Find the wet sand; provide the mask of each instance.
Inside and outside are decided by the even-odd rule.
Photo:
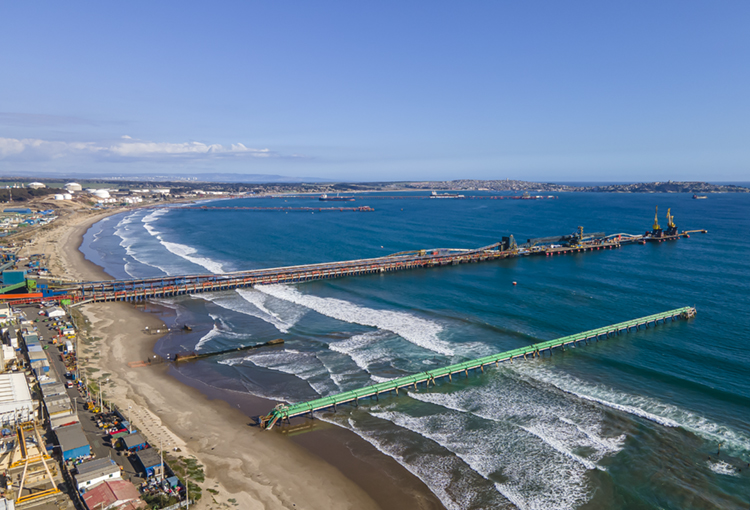
[[[278,429],[270,432],[260,430],[249,417],[268,412],[275,403],[246,394],[212,387],[167,364],[133,369],[126,363],[152,357],[159,336],[144,333],[146,325],[150,330],[161,329],[173,319],[169,310],[148,304],[146,313],[127,303],[84,304],[80,309],[90,323],[92,340],[84,346],[95,374],[110,377],[105,389],[109,398],[131,415],[132,422],[155,444],[162,442],[165,450],[181,449],[176,455],[195,456],[205,468],[206,479],[203,484],[203,499],[195,508],[218,508],[235,500],[237,508],[387,509],[431,509],[444,507],[422,482],[397,463],[351,432],[329,425],[289,438]],[[56,250],[61,270],[70,277],[99,280],[110,278],[101,268],[86,260],[79,249],[84,234],[93,223],[102,219],[106,214],[96,217],[83,217],[51,232],[57,234]],[[219,491],[215,495],[205,489]]]

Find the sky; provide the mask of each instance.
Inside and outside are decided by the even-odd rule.
[[[122,2],[1,2],[0,16],[0,174],[171,175],[181,177],[212,173],[263,174],[350,181],[482,179],[519,179],[537,181],[650,181],[661,180],[750,181],[750,1],[510,1],[254,2],[134,1]]]

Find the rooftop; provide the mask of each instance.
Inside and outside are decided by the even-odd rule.
[[[63,451],[69,451],[80,447],[89,445],[80,423],[75,423],[77,424],[70,425],[57,429],[55,432]]]
[[[162,461],[160,456],[155,448],[148,448],[138,452],[137,456],[144,468],[148,468],[160,465]]]
[[[31,400],[31,393],[25,375],[21,373],[12,373],[10,374],[0,374],[0,403],[4,403],[28,401]]]
[[[130,501],[139,499],[140,495],[135,486],[129,482],[121,480],[103,482],[84,494],[83,498],[88,508],[92,509],[99,508],[108,508],[116,503],[126,503]]]
[[[126,448],[128,449],[147,443],[143,437],[140,433],[135,433],[125,436],[123,436],[122,439],[124,443]]]
[[[115,463],[115,461],[109,458],[103,458],[84,462],[77,466],[78,473],[75,478],[77,483],[79,484],[112,474],[118,474],[119,478],[120,467]]]

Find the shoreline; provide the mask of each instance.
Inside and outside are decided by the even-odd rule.
[[[445,508],[423,482],[395,461],[352,432],[331,425],[290,439],[278,431],[267,432],[251,426],[249,416],[268,412],[274,402],[247,394],[213,387],[181,373],[178,368],[166,365],[130,369],[126,363],[151,357],[161,336],[144,334],[144,328],[157,329],[174,319],[172,310],[150,304],[145,311],[127,303],[85,304],[79,309],[95,331],[93,340],[83,346],[87,354],[98,353],[88,367],[111,380],[106,387],[107,396],[124,411],[132,413],[132,422],[153,441],[162,440],[165,450],[180,448],[180,452],[170,454],[194,456],[205,468],[206,481],[200,484],[204,490],[196,509],[216,508],[234,503],[241,508],[357,508],[422,509]],[[106,217],[127,211],[113,211],[75,221],[75,215],[62,225],[51,259],[62,264],[54,273],[76,278],[98,280],[111,278],[101,267],[86,259],[80,249],[84,235],[91,226]],[[202,421],[202,417],[222,418]]]

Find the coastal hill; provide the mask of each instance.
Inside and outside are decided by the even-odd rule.
[[[588,187],[580,191],[601,192],[630,193],[719,193],[734,192],[745,193],[750,192],[750,188],[734,185],[717,185],[704,182],[687,182],[669,181],[667,182],[659,182],[628,184],[608,185]]]
[[[456,180],[454,181],[431,181],[404,183],[397,183],[404,187],[414,189],[480,190],[507,191],[581,192],[634,193],[715,193],[738,192],[745,193],[750,192],[750,188],[733,185],[720,185],[703,182],[684,182],[676,181],[588,186],[578,186],[550,183],[541,183],[512,180]]]
[[[308,193],[313,194],[382,191],[440,190],[447,191],[507,191],[519,193],[599,192],[604,193],[688,193],[697,194],[739,192],[748,193],[750,188],[736,185],[723,185],[704,182],[684,182],[676,181],[622,184],[606,184],[589,186],[557,183],[545,183],[506,179],[498,180],[481,180],[465,179],[446,181],[337,182],[284,182],[270,181],[262,183],[203,181],[183,179],[179,180],[169,180],[152,181],[101,178],[78,180],[83,188],[107,188],[127,194],[133,190],[165,188],[170,190],[171,197],[188,198],[199,194],[212,194],[227,193],[231,194],[250,193],[257,194]],[[24,186],[38,178],[22,177],[4,177],[6,184],[15,183],[12,192],[14,201],[33,198],[39,195],[46,195],[60,192],[67,179],[55,178],[45,179],[46,188],[35,190]],[[3,187],[0,181],[0,203],[8,200],[8,186]],[[266,176],[273,179],[278,176]]]

